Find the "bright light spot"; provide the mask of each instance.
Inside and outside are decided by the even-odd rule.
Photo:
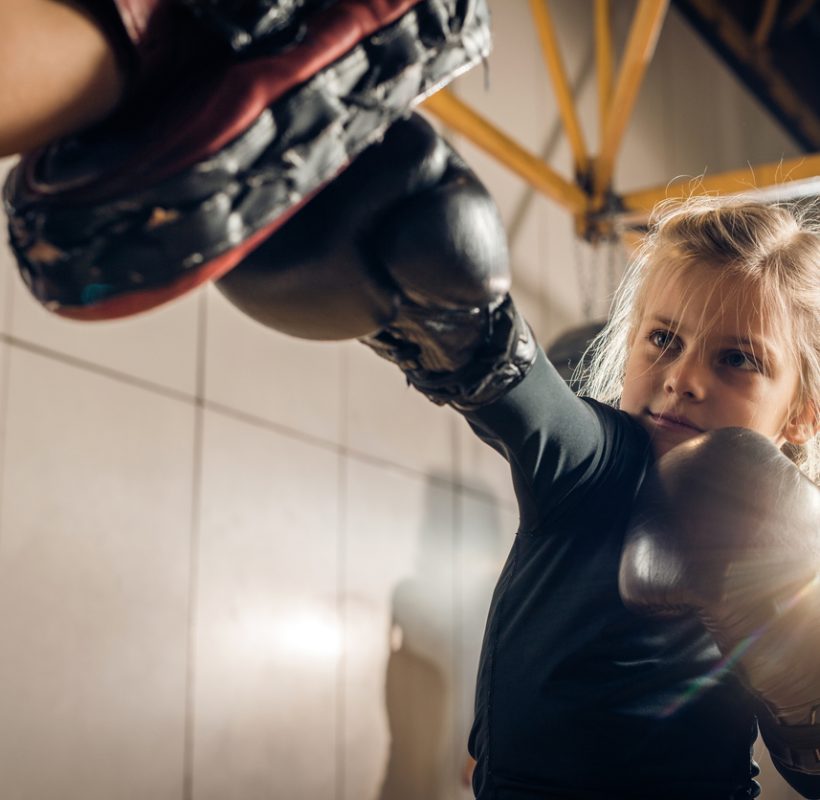
[[[299,614],[282,621],[279,626],[278,637],[282,650],[287,653],[318,658],[336,658],[342,651],[342,636],[338,621],[327,616],[308,609]]]
[[[343,642],[342,630],[334,614],[320,608],[304,608],[289,614],[274,614],[250,613],[243,615],[240,625],[240,636],[245,652],[251,651],[256,657],[270,657],[302,662],[334,661],[342,652]]]

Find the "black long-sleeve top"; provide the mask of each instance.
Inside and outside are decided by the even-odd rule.
[[[751,701],[731,672],[721,667],[720,653],[695,616],[654,621],[627,611],[620,599],[617,583],[622,542],[638,489],[653,459],[647,432],[629,415],[592,400],[576,398],[541,352],[528,376],[498,401],[465,415],[474,431],[509,461],[520,512],[520,527],[492,598],[480,662],[470,752],[477,761],[473,785],[478,800],[616,800],[620,798],[664,800],[735,800],[759,795],[751,749],[757,732]],[[800,790],[820,789],[820,779],[784,773]]]

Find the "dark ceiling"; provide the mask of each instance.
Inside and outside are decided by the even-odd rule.
[[[771,111],[807,152],[820,152],[820,0],[673,0],[674,4],[735,72],[742,81]]]

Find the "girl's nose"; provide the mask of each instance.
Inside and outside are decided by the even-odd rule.
[[[706,369],[695,353],[683,355],[672,364],[667,371],[664,378],[664,393],[675,395],[694,400],[701,400],[704,396],[707,384]]]

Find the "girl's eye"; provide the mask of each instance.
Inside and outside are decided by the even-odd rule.
[[[723,358],[724,361],[730,368],[751,371],[760,371],[761,369],[757,361],[751,356],[739,350],[733,350],[726,353]]]
[[[664,352],[670,350],[675,346],[677,337],[670,331],[661,329],[650,331],[647,340],[655,347]]]

